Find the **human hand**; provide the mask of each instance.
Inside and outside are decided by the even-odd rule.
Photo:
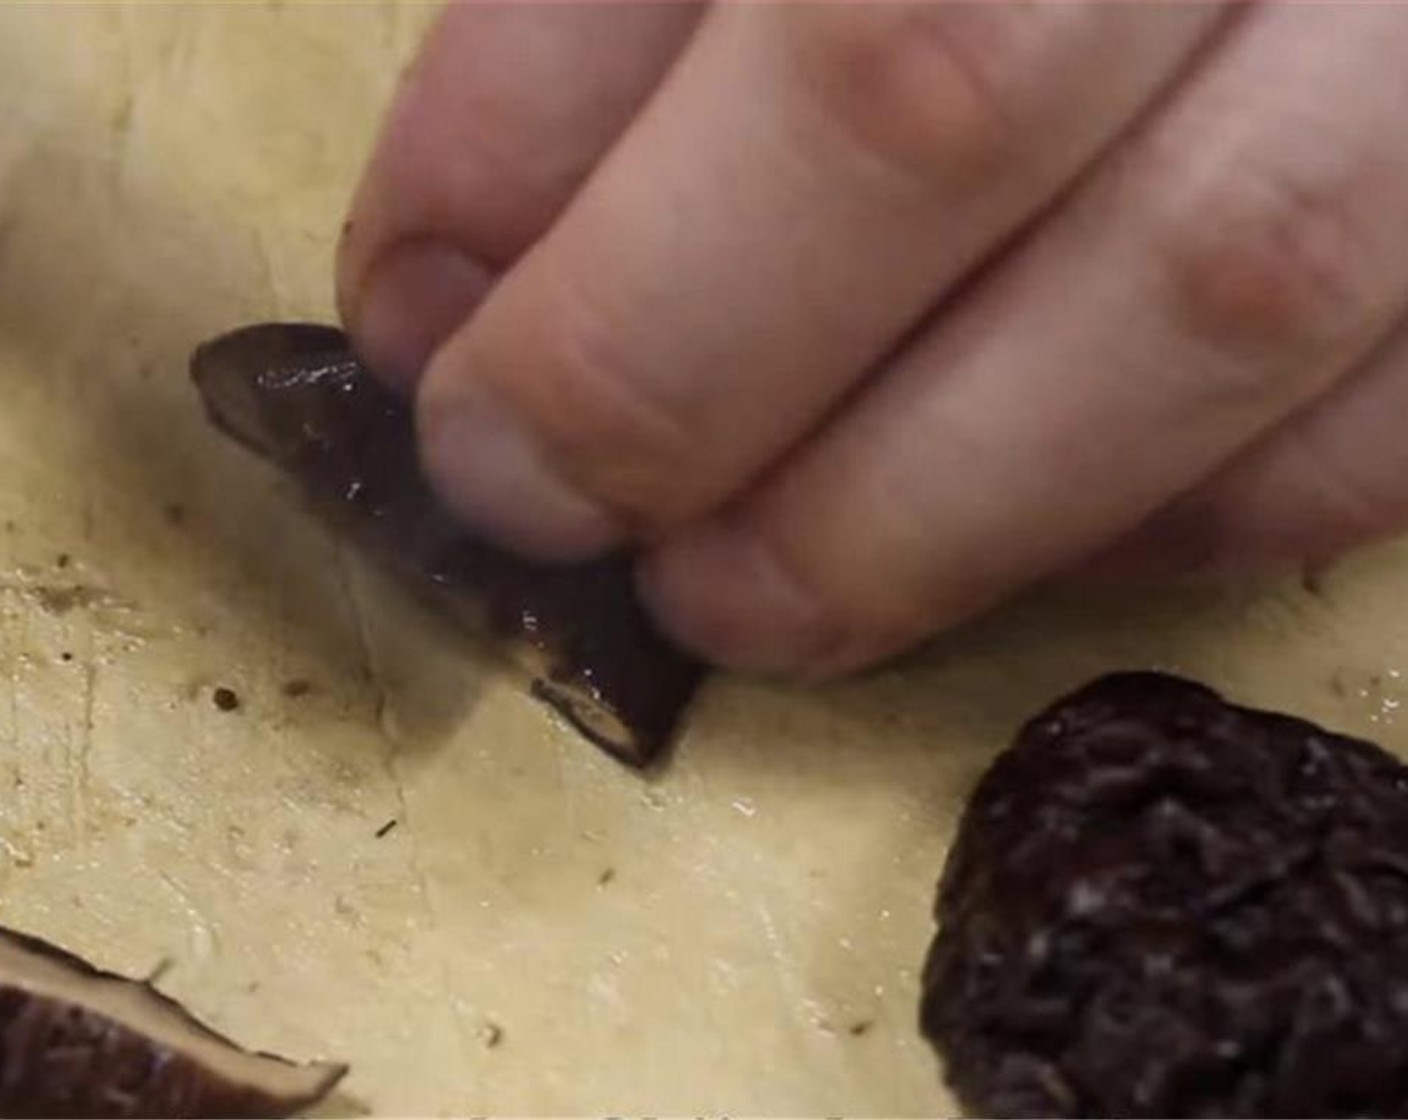
[[[642,590],[669,631],[716,661],[825,675],[888,656],[1046,576],[1081,566],[1300,561],[1384,535],[1408,522],[1408,153],[1400,125],[1408,99],[1408,6],[1054,3],[451,7],[404,83],[354,204],[338,267],[342,314],[370,362],[416,391],[425,464],[446,500],[470,521],[533,556],[574,559],[629,540],[643,541]]]

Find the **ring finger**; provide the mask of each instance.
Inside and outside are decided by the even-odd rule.
[[[883,656],[1074,560],[1129,529],[1347,373],[1391,330],[1408,292],[1408,150],[1400,141],[1400,107],[1408,101],[1408,8],[1266,5],[1252,9],[1125,152],[1108,162],[1025,247],[914,345],[854,407],[740,508],[669,543],[647,564],[645,585],[665,623],[683,640],[720,660],[760,668],[847,669]]]

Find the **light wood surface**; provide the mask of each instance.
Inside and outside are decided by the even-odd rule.
[[[354,1065],[334,1112],[930,1114],[952,1109],[913,1021],[932,890],[964,791],[1022,717],[1103,668],[1158,665],[1191,673],[1248,701],[1286,708],[1405,748],[1400,666],[1408,665],[1408,552],[1388,547],[1329,573],[1317,594],[1289,585],[1045,596],[1009,609],[888,672],[819,692],[716,679],[698,704],[672,769],[647,784],[576,740],[475,649],[410,604],[321,532],[273,476],[206,429],[184,371],[188,351],[201,338],[254,318],[330,316],[330,253],[343,205],[384,100],[431,9],[394,4],[0,6],[0,921],[58,940],[108,966],[143,974],[169,958],[163,987],[245,1043]],[[238,693],[234,712],[211,702],[216,686]]]

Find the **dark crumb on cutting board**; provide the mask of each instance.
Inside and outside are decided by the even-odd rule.
[[[212,693],[212,701],[215,707],[223,712],[231,712],[237,710],[241,705],[240,696],[232,689],[225,686],[215,687]]]
[[[397,819],[392,818],[386,822],[376,830],[375,837],[378,839],[385,837],[397,827],[398,823]]]
[[[1200,685],[1159,674],[1131,673],[1102,678],[1037,716],[983,776],[960,825],[935,908],[941,927],[926,963],[921,1025],[945,1060],[949,1082],[966,1108],[982,1116],[1408,1116],[1408,864],[1408,768],[1380,748],[1288,716],[1234,706]]]
[[[607,867],[600,872],[597,878],[598,885],[604,886],[609,884],[616,878],[616,870],[612,867]]]
[[[55,564],[58,569],[65,569],[69,567],[72,559],[70,553],[61,553],[56,557]]]
[[[854,1037],[861,1037],[869,1033],[874,1025],[873,1020],[863,1019],[855,1022],[850,1025],[847,1032]]]
[[[486,1021],[481,1031],[481,1035],[485,1048],[494,1049],[502,1044],[504,1037],[504,1030],[498,1023],[491,1021]]]
[[[60,659],[64,662],[71,662],[74,655],[69,651],[62,651],[60,654]]]
[[[313,684],[308,680],[299,678],[287,681],[283,686],[282,690],[284,695],[289,698],[299,698],[309,695],[313,690]]]
[[[63,616],[76,609],[85,609],[102,600],[104,594],[97,588],[85,585],[61,586],[43,584],[33,586],[33,594],[40,607],[48,613],[57,616]]]

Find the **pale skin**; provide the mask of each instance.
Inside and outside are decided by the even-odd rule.
[[[378,372],[415,394],[424,463],[445,500],[468,522],[532,557],[568,561],[635,544],[643,595],[669,633],[719,664],[820,677],[875,664],[1041,580],[1073,571],[1302,564],[1387,536],[1408,523],[1408,5],[998,3],[462,6],[447,9],[403,83],[352,207],[338,267],[341,313]]]

